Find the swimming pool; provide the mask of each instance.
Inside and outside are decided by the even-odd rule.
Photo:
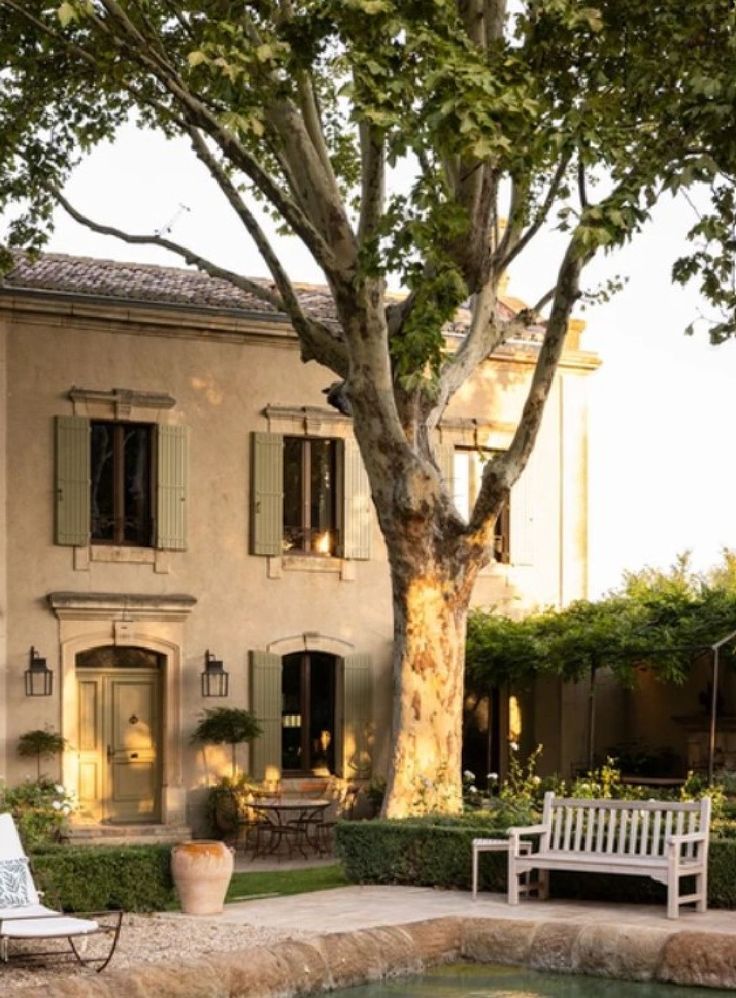
[[[604,978],[545,974],[518,967],[469,964],[453,964],[436,968],[419,977],[404,977],[333,992],[333,998],[591,998],[677,998],[723,998],[734,995],[731,991],[649,983],[631,982]]]

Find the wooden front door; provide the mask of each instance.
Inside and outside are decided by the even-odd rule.
[[[102,671],[77,670],[79,715],[79,797],[82,816],[112,823],[154,822],[160,820],[160,759],[161,733],[160,670],[118,669]]]

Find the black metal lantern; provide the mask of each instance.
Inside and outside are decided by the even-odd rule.
[[[205,667],[201,677],[203,697],[227,697],[229,688],[229,673],[224,669],[223,660],[217,660],[207,649],[205,653]]]
[[[53,672],[48,669],[46,659],[41,657],[32,645],[29,653],[30,661],[29,667],[25,672],[25,692],[27,696],[51,696],[53,689]]]

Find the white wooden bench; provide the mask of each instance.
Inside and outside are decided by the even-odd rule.
[[[535,826],[509,828],[508,889],[508,904],[519,904],[520,880],[534,870],[539,870],[538,894],[541,899],[549,896],[549,870],[562,870],[647,876],[668,886],[667,917],[678,918],[680,905],[694,903],[698,912],[705,912],[707,907],[707,860],[711,801],[707,796],[697,802],[598,800],[559,798],[550,792],[545,794],[542,822]],[[538,851],[525,854],[522,849],[522,836],[539,836]],[[695,893],[680,895],[680,877],[695,876]]]

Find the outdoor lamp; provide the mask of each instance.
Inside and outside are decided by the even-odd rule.
[[[223,661],[216,659],[208,649],[205,653],[205,668],[201,675],[202,697],[227,697],[229,688],[229,673],[224,670]]]
[[[35,648],[31,645],[29,656],[30,660],[29,667],[25,672],[25,692],[27,696],[51,696],[53,688],[53,672],[48,669],[46,659],[40,657]]]

